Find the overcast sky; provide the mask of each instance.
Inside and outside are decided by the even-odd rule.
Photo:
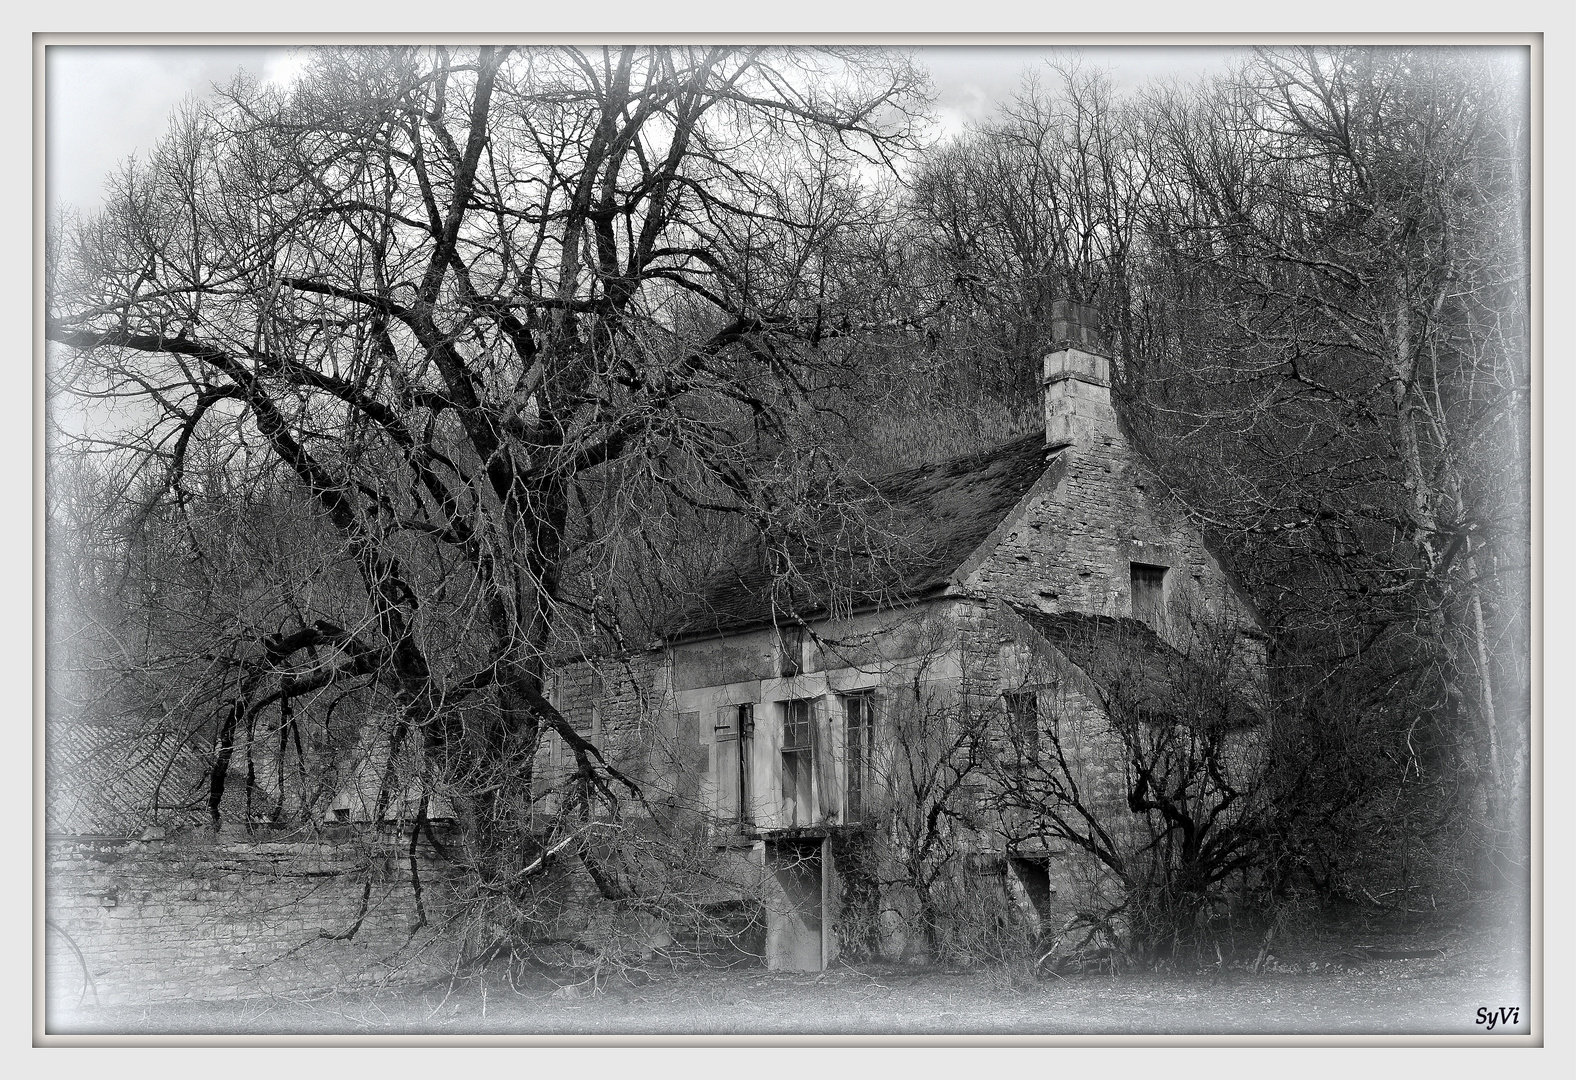
[[[290,49],[277,47],[216,46],[97,46],[53,45],[46,48],[47,167],[49,204],[91,209],[101,202],[105,176],[130,155],[146,153],[164,131],[171,110],[189,93],[207,95],[214,84],[225,84],[243,67],[264,80],[287,79],[296,65]],[[931,72],[937,93],[938,118],[946,130],[957,130],[966,122],[985,118],[1017,88],[1023,71],[1059,54],[1042,46],[952,46],[917,50]],[[1173,75],[1186,80],[1224,65],[1232,51],[1220,46],[1133,46],[1082,48],[1084,62],[1109,70],[1119,87],[1135,87],[1153,78]]]

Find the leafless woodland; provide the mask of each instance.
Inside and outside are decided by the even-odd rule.
[[[1099,70],[1074,63],[1030,72],[993,118],[947,140],[934,137],[922,56],[867,48],[317,48],[292,84],[245,79],[176,112],[159,147],[116,174],[105,206],[48,223],[48,722],[107,724],[165,755],[142,810],[170,831],[321,830],[353,764],[378,761],[374,816],[412,832],[452,819],[461,924],[480,958],[528,955],[550,881],[584,873],[603,902],[650,921],[709,917],[692,882],[712,857],[691,820],[559,712],[547,687],[564,660],[643,649],[741,545],[761,545],[777,583],[846,580],[869,561],[907,557],[857,491],[870,478],[996,445],[1040,425],[1038,364],[1055,302],[1091,307],[1110,346],[1112,392],[1122,424],[1226,558],[1266,622],[1269,673],[1257,753],[1225,770],[1221,747],[1167,737],[1133,713],[1126,755],[1152,767],[1127,809],[1080,805],[1043,742],[1033,770],[992,758],[966,713],[913,712],[887,845],[925,895],[963,863],[946,823],[985,813],[1066,838],[1124,871],[1107,907],[1145,915],[1092,938],[1107,965],[1148,968],[1223,888],[1254,943],[1296,914],[1343,904],[1406,913],[1529,885],[1529,94],[1524,53],[1468,47],[1269,47],[1200,82],[1119,92]],[[1005,945],[959,904],[927,901],[926,933],[946,960],[1017,963],[1045,941]],[[1140,860],[1118,851],[1127,814],[1175,820]],[[538,776],[549,739],[564,749],[551,785]],[[1222,689],[1205,680],[1188,707],[1207,711]],[[993,803],[971,785],[994,770]]]

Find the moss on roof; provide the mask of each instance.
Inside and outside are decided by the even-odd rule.
[[[780,543],[775,561],[760,541],[708,584],[699,598],[666,627],[667,638],[707,636],[766,623],[818,618],[840,610],[896,604],[932,595],[946,587],[953,572],[978,548],[1046,471],[1047,453],[1043,432],[1036,432],[990,450],[881,476],[827,500],[828,510],[806,534]]]
[[[1103,698],[1100,705],[1119,718],[1164,719],[1200,727],[1240,728],[1255,725],[1264,719],[1225,675],[1176,649],[1147,624],[1134,619],[1070,612],[1047,613],[1011,605],[1012,610],[1089,677]]]

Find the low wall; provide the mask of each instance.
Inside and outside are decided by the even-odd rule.
[[[453,954],[437,936],[447,896],[444,863],[425,842],[417,850],[416,867],[422,896],[413,888],[408,842],[385,834],[313,841],[265,842],[183,838],[142,842],[53,839],[46,844],[46,972],[48,1000],[52,1009],[188,998],[229,999],[401,981],[438,973]]]

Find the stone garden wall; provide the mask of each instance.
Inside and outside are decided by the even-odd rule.
[[[318,841],[242,842],[205,837],[147,841],[51,839],[46,848],[46,963],[48,999],[52,1009],[190,998],[229,999],[406,981],[437,973],[453,962],[453,950],[436,937],[446,899],[445,864],[424,841],[412,861],[405,838],[363,833]]]

